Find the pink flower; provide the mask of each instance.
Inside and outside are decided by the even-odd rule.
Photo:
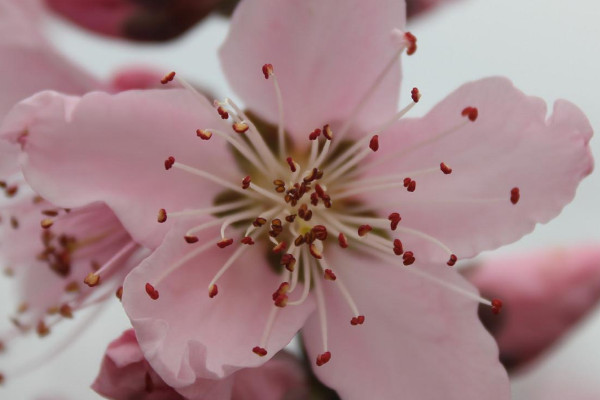
[[[500,349],[501,359],[507,367],[520,367],[531,361],[551,346],[566,333],[600,301],[600,247],[596,244],[566,248],[546,249],[534,252],[490,259],[474,270],[469,279],[485,294],[503,299],[506,311],[497,323],[492,324],[492,332],[497,339]]]
[[[180,35],[208,15],[220,1],[218,0],[162,0],[157,1],[121,0],[46,0],[47,5],[52,9],[70,20],[87,29],[111,36],[144,41],[162,41],[172,39]]]
[[[134,398],[141,400],[175,400],[184,398],[172,388],[167,385],[144,358],[142,351],[138,344],[133,330],[128,330],[108,346],[99,374],[92,387],[99,394],[115,400],[126,400]],[[280,400],[294,392],[294,398],[307,398],[299,394],[307,395],[307,382],[303,369],[294,357],[283,352],[261,367],[241,370],[222,380],[204,380],[195,388],[195,392],[186,394],[186,399],[207,399],[216,400],[220,399],[251,400],[257,399],[266,400]]]
[[[156,250],[126,278],[123,300],[146,360],[167,384],[183,394],[196,389],[206,379],[225,378],[242,368],[260,366],[288,343],[300,328],[317,376],[346,399],[397,398],[495,399],[509,397],[507,376],[497,359],[497,347],[476,318],[478,300],[499,312],[502,303],[480,298],[475,289],[450,267],[459,260],[515,240],[556,215],[572,198],[579,181],[593,169],[588,144],[592,131],[586,118],[573,104],[558,100],[549,119],[543,101],[523,94],[504,78],[491,78],[463,85],[421,119],[401,119],[420,99],[415,88],[406,107],[398,113],[399,55],[416,51],[416,38],[403,31],[404,3],[390,0],[376,7],[359,0],[340,2],[247,0],[235,12],[229,37],[221,50],[224,71],[249,111],[245,112],[230,99],[216,102],[216,108],[191,90],[127,92],[116,95],[93,93],[76,98],[47,91],[17,106],[2,127],[3,137],[23,145],[22,167],[29,183],[47,199],[68,208],[100,200],[109,205],[135,240]]]

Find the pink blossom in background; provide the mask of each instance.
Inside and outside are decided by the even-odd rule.
[[[46,91],[19,104],[1,127],[4,138],[23,144],[22,166],[26,177],[37,192],[62,207],[76,207],[100,200],[109,205],[136,241],[157,250],[126,278],[123,300],[145,358],[164,382],[186,396],[201,391],[206,379],[221,379],[265,363],[301,329],[316,375],[345,399],[390,398],[500,399],[509,397],[507,374],[498,362],[496,345],[480,325],[475,312],[478,301],[492,305],[450,267],[459,260],[517,239],[556,215],[572,198],[579,181],[591,171],[592,161],[587,145],[592,131],[584,115],[573,104],[559,100],[548,119],[544,102],[521,93],[505,78],[490,78],[463,85],[422,118],[400,118],[419,102],[418,89],[398,115],[399,54],[414,51],[414,37],[402,31],[405,5],[396,0],[373,7],[361,1],[304,2],[247,0],[237,9],[221,55],[224,71],[251,114],[243,111],[230,99],[216,102],[216,110],[202,96],[188,90],[132,91],[114,95],[93,92],[80,98]]]
[[[505,365],[512,368],[521,367],[530,362],[562,338],[565,334],[597,305],[600,298],[600,246],[596,244],[540,250],[534,252],[494,258],[486,261],[470,272],[469,279],[485,295],[503,298],[504,312],[500,320],[492,325],[492,332],[498,341],[501,358]]]
[[[46,4],[54,11],[82,27],[105,35],[143,41],[162,41],[172,39],[182,34],[208,15],[221,0],[46,0]]]
[[[221,399],[248,400],[259,399],[263,400],[302,399],[308,398],[307,385],[307,378],[299,362],[289,354],[283,352],[259,368],[244,369],[223,380],[205,380],[197,387],[197,391],[185,398],[195,400],[206,399],[217,400]],[[127,400],[135,398],[141,400],[175,400],[184,398],[165,383],[146,361],[137,341],[133,330],[128,330],[108,346],[99,374],[92,387],[99,394],[115,400]]]

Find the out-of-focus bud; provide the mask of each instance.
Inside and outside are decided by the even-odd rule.
[[[600,244],[565,248],[552,248],[519,255],[503,256],[482,262],[478,267],[467,271],[468,279],[479,288],[484,297],[502,299],[503,304],[502,314],[489,318],[482,312],[483,322],[498,341],[501,359],[507,368],[512,369],[523,366],[546,350],[566,333],[600,301]]]

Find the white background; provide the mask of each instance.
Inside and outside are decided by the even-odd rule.
[[[596,0],[463,0],[411,23],[410,30],[418,36],[419,52],[404,62],[405,89],[417,85],[424,95],[415,113],[423,113],[452,90],[466,81],[492,75],[507,75],[522,91],[542,97],[551,103],[556,98],[566,98],[580,106],[588,116],[593,127],[600,127],[600,22],[600,3]],[[213,18],[179,41],[159,46],[143,46],[99,39],[55,20],[50,21],[49,32],[56,45],[72,59],[100,77],[107,77],[118,65],[150,63],[165,71],[173,69],[190,80],[203,84],[221,96],[231,94],[219,69],[216,51],[227,30],[226,21]],[[0,391],[0,399],[98,399],[87,387],[96,375],[104,347],[128,325],[116,301],[104,314],[97,316],[87,333],[74,342],[68,341],[67,350],[39,369],[11,380]],[[513,382],[514,399],[600,399],[600,309],[551,352]],[[592,241],[600,242],[600,176],[596,172],[582,183],[575,201],[565,209],[562,215],[516,244],[502,248],[498,252],[512,252],[534,248]],[[49,347],[47,342],[67,338],[57,330],[40,348],[38,338],[31,338],[6,358],[0,359],[0,370],[19,369],[33,353]],[[13,309],[6,282],[0,282],[0,315],[5,315]],[[596,158],[600,157],[600,145],[596,137],[591,143]],[[69,328],[76,324],[69,322],[62,328]]]

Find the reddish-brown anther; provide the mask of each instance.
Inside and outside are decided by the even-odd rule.
[[[392,231],[396,230],[398,225],[401,220],[401,217],[399,213],[395,212],[393,212],[388,216],[388,220],[390,220],[390,227]]]
[[[370,225],[367,224],[359,226],[358,231],[358,235],[361,237],[363,237],[371,231],[372,231],[372,227]]]
[[[324,353],[317,356],[316,363],[317,366],[321,366],[328,362],[331,358],[331,353],[328,351]]]
[[[248,189],[250,186],[251,181],[251,177],[250,176],[246,176],[242,181],[242,188],[244,189]]]
[[[309,247],[309,251],[312,256],[317,259],[322,259],[322,256],[320,252],[313,242],[311,243]]]
[[[324,272],[324,279],[332,281],[335,281],[337,278],[334,272],[330,269],[325,269]]]
[[[296,172],[296,167],[294,162],[292,158],[293,157],[288,157],[287,156],[286,161],[290,168],[291,172]]]
[[[167,221],[167,213],[165,209],[163,208],[159,210],[157,220],[159,223],[163,223]]]
[[[309,134],[309,140],[313,141],[317,139],[320,135],[321,133],[321,129],[318,129],[318,128]]]
[[[282,241],[272,248],[273,253],[277,254],[281,252],[287,248],[287,246],[286,242]]]
[[[251,237],[247,236],[243,237],[241,240],[242,245],[243,244],[250,245],[254,245],[255,242],[254,241]]]
[[[461,113],[462,116],[468,117],[469,120],[474,122],[477,119],[478,115],[478,109],[474,107],[469,107],[471,106],[464,108]]]
[[[414,192],[416,189],[416,182],[415,180],[411,180],[407,187],[407,191],[410,192]]]
[[[257,346],[252,349],[252,350],[254,353],[261,357],[263,357],[267,355],[267,350],[261,347]]]
[[[451,174],[452,170],[448,165],[443,162],[440,164],[440,168],[443,173],[447,175],[450,174]]]
[[[88,274],[84,280],[84,283],[90,287],[94,287],[98,285],[100,282],[100,276],[92,272]]]
[[[491,307],[492,313],[497,315],[498,314],[500,313],[503,306],[503,304],[501,300],[499,299],[492,299],[491,303]]]
[[[165,160],[164,165],[166,170],[167,170],[171,169],[175,162],[175,158],[172,156],[170,156]]]
[[[405,179],[404,177],[403,183],[404,187],[408,187],[408,186],[412,180],[410,177],[406,177]]]
[[[322,130],[323,134],[326,139],[331,141],[333,137],[333,133],[328,123],[325,125],[324,125]]]
[[[229,113],[221,106],[220,105],[217,109],[217,111],[223,120],[225,120],[229,118]]]
[[[146,291],[149,296],[152,300],[157,300],[159,297],[159,293],[150,283],[146,283],[145,288]]]
[[[411,251],[406,251],[403,255],[403,264],[406,266],[413,264],[415,262],[415,258],[413,252]]]
[[[253,226],[256,227],[260,227],[262,226],[267,222],[265,218],[259,217],[257,217],[253,222]]]
[[[274,305],[278,307],[283,308],[287,305],[288,300],[288,296],[285,294],[279,294],[275,297],[274,301]]]
[[[328,235],[327,228],[323,225],[315,225],[312,229],[315,235],[315,238],[322,241],[326,240]]]
[[[37,333],[40,337],[44,337],[48,335],[50,332],[50,330],[43,320],[40,320],[37,325],[36,327],[36,331]]]
[[[193,244],[199,241],[199,238],[196,236],[190,235],[186,235],[185,234],[184,239],[188,244]]]
[[[217,246],[222,249],[229,246],[233,243],[233,239],[231,238],[224,238],[217,242]]]
[[[398,255],[402,255],[404,253],[403,246],[402,242],[398,239],[395,239],[393,242],[394,247],[393,248],[394,254],[400,256]]]
[[[54,221],[50,218],[45,218],[41,220],[40,224],[43,229],[47,229],[51,227],[53,225]]]
[[[348,242],[346,237],[343,233],[339,233],[338,238],[338,242],[341,248],[347,248],[348,246]]]
[[[164,76],[161,80],[161,84],[166,84],[172,81],[175,77],[176,73],[173,71]]]
[[[406,53],[407,55],[411,55],[415,53],[417,49],[417,39],[412,33],[408,32],[407,31],[404,35],[405,40],[408,42],[407,50]]]
[[[288,271],[293,272],[295,268],[296,263],[296,259],[295,258],[292,254],[287,253],[282,256],[282,257],[280,261],[280,264],[285,266]]]
[[[285,294],[289,291],[290,287],[290,284],[287,282],[282,282],[278,288],[272,295],[272,299],[275,300],[280,295]]]
[[[234,131],[240,134],[242,134],[246,132],[249,128],[249,125],[243,122],[238,122],[231,125]]]
[[[520,199],[520,189],[517,187],[516,187],[512,189],[511,190],[510,200],[513,205],[517,204]]]
[[[123,292],[123,287],[121,286],[116,290],[115,294],[117,298],[121,301],[122,300]]]
[[[292,223],[295,221],[296,215],[297,214],[293,214],[286,216],[285,219],[287,222]]]
[[[414,103],[418,103],[421,97],[421,95],[418,88],[414,87],[411,91],[411,97],[414,102]]]
[[[5,195],[10,198],[10,197],[14,197],[17,193],[19,188],[17,185],[13,185],[11,186],[6,188],[5,191]]]
[[[369,143],[369,148],[374,152],[376,152],[379,148],[378,135],[374,135],[371,139]]]
[[[264,64],[262,67],[262,71],[265,78],[265,79],[269,79],[269,78],[273,73],[274,72],[273,65],[271,64]]]
[[[352,318],[350,322],[352,326],[361,325],[364,323],[365,319],[366,318],[362,315],[358,315],[360,316],[354,317]]]
[[[209,288],[208,294],[209,296],[209,298],[214,298],[218,293],[218,287],[216,284],[212,284]]]
[[[211,132],[207,130],[197,129],[196,132],[198,137],[199,137],[203,140],[209,140],[212,136],[212,132]]]
[[[71,319],[73,316],[72,308],[67,304],[63,304],[59,309],[59,312],[62,317]]]
[[[451,255],[447,263],[448,266],[454,266],[457,261],[457,256],[455,254],[451,254]]]

